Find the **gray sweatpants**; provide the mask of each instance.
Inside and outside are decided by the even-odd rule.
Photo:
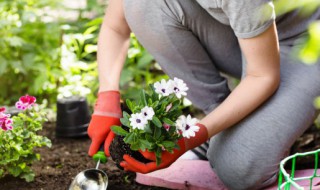
[[[242,57],[238,42],[231,28],[218,22],[213,18],[193,0],[124,0],[125,13],[128,24],[144,47],[152,54],[159,63],[164,71],[171,77],[177,77],[183,79],[189,87],[188,96],[194,105],[208,113],[220,104],[230,93],[226,79],[220,75],[220,71],[239,78],[242,74]],[[280,41],[281,51],[281,83],[279,88],[273,96],[253,113],[237,124],[211,138],[208,154],[208,158],[215,172],[229,189],[260,189],[269,185],[276,181],[280,161],[287,155],[292,144],[312,123],[317,113],[313,105],[314,98],[320,94],[320,64],[309,66],[290,58],[292,45]]]

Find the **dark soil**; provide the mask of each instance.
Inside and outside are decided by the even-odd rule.
[[[66,190],[74,177],[81,171],[86,169],[95,167],[95,162],[87,155],[87,151],[90,144],[90,139],[86,137],[77,139],[55,138],[55,124],[46,124],[41,134],[44,135],[51,139],[53,144],[52,148],[41,148],[37,150],[41,155],[41,161],[34,163],[33,168],[36,174],[35,181],[30,183],[25,182],[24,180],[8,176],[4,178],[0,179],[0,190],[5,190],[9,189],[16,190]],[[120,170],[113,161],[109,159],[109,163],[100,165],[100,169],[104,170],[108,174],[109,180],[108,189],[113,190],[164,190],[165,188],[154,187],[141,185],[135,182],[135,174]],[[320,148],[320,135],[319,130],[312,126],[303,136],[299,138],[291,149],[291,153],[312,151]],[[296,169],[314,168],[314,157],[301,157],[297,159]],[[290,162],[286,167],[290,169]]]
[[[301,137],[297,139],[293,146],[291,148],[290,156],[297,152],[302,153],[312,151],[316,151],[314,150],[320,149],[320,129],[319,129],[314,125],[312,125]],[[295,169],[299,170],[302,169],[314,169],[315,167],[315,158],[314,154],[309,156],[297,157],[296,160]],[[291,169],[292,167],[292,163],[288,162],[285,166],[286,169]],[[319,163],[320,160],[318,160],[319,164],[320,162]]]
[[[125,138],[121,136],[116,136],[112,142],[109,148],[110,152],[110,155],[112,159],[115,163],[119,169],[124,169],[120,166],[120,162],[123,161],[123,155],[126,154],[127,154],[139,161],[143,163],[147,163],[151,161],[147,159],[138,151],[133,151],[130,149],[130,145],[126,144],[123,139]]]
[[[8,176],[4,178],[0,179],[0,190],[5,190],[9,189],[16,190],[66,190],[73,179],[80,171],[91,168],[95,168],[95,163],[92,158],[86,154],[90,144],[90,139],[85,137],[76,139],[56,138],[55,135],[55,124],[47,124],[41,133],[51,139],[53,145],[50,149],[45,147],[38,149],[37,152],[41,154],[41,161],[34,163],[33,168],[36,174],[35,181],[30,183],[25,182],[24,180]],[[109,178],[108,190],[164,190],[165,188],[154,187],[141,185],[135,182],[135,173],[127,172],[121,170],[117,168],[113,161],[109,159],[108,164],[100,164],[99,169],[104,170],[107,174]]]

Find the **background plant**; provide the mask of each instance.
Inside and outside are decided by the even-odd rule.
[[[309,25],[307,38],[303,39],[299,42],[300,45],[302,40],[303,45],[297,50],[295,50],[295,52],[298,56],[297,58],[301,59],[304,63],[308,64],[312,64],[316,63],[319,59],[320,55],[320,48],[318,44],[320,43],[320,23],[319,21],[315,21]],[[320,7],[320,1],[316,0],[293,0],[295,1],[287,0],[279,0],[274,2],[275,3],[275,7],[276,15],[278,16],[282,16],[282,15],[294,10],[299,9],[299,13],[301,17],[307,17],[315,11]]]
[[[37,133],[38,131],[42,130],[42,126],[46,119],[44,113],[42,112],[43,106],[33,107],[12,117],[12,129],[4,130],[0,129],[0,179],[6,175],[11,175],[15,177],[19,177],[24,179],[29,182],[34,180],[35,175],[31,168],[33,162],[39,160],[40,160],[40,154],[36,153],[34,149],[36,147],[40,147],[44,146],[51,147],[51,141],[47,138],[42,136]]]
[[[52,8],[57,7],[59,0],[5,0],[0,2],[0,46],[1,50],[0,55],[0,85],[2,89],[0,92],[0,103],[7,104],[12,104],[15,100],[19,98],[19,94],[29,93],[37,95],[41,99],[46,98],[53,102],[53,97],[56,96],[56,87],[57,79],[60,73],[60,55],[59,50],[60,42],[60,28],[58,22],[52,22],[52,17],[46,13]]]
[[[98,87],[98,82],[96,66],[96,49],[97,41],[100,25],[102,21],[104,10],[107,5],[106,1],[87,0],[85,7],[75,9],[63,6],[60,0],[20,0],[14,1],[8,0],[0,1],[0,33],[2,37],[0,40],[0,46],[2,50],[0,53],[0,85],[4,87],[0,94],[0,103],[8,105],[13,104],[20,94],[28,93],[37,96],[39,100],[47,99],[50,107],[54,106],[58,95],[62,97],[70,95],[88,96],[87,97],[92,105],[95,100]],[[140,45],[133,34],[127,60],[122,73],[120,85],[124,98],[138,98],[136,92],[141,88],[147,88],[147,84],[159,79],[160,78],[168,78],[163,73],[151,55]],[[79,12],[75,18],[66,20],[58,17],[59,12],[54,12],[58,10]]]

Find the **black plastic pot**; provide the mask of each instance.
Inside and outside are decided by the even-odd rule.
[[[56,136],[59,137],[82,137],[87,136],[87,130],[90,120],[91,116],[86,98],[80,97],[71,97],[73,98],[59,99],[57,102],[57,115],[56,132]]]

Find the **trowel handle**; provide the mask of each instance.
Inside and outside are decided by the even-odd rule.
[[[100,163],[105,163],[107,162],[107,158],[104,152],[104,142],[100,147],[99,151],[95,154],[93,156],[93,160],[97,162],[100,160]]]

